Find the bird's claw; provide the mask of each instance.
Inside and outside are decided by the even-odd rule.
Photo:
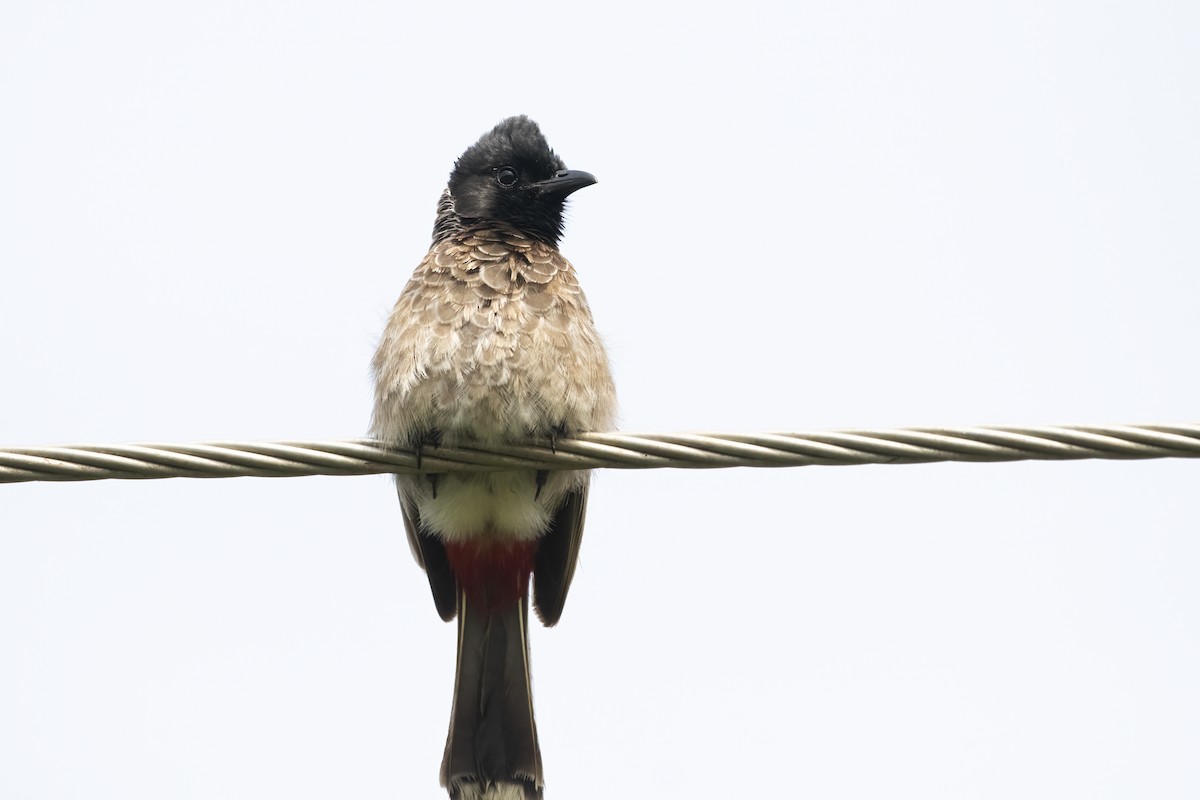
[[[420,472],[423,462],[424,451],[426,447],[431,447],[435,448],[440,446],[442,438],[441,432],[436,429],[430,429],[413,437],[413,448],[415,452],[416,468]]]

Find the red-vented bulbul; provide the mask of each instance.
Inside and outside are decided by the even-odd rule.
[[[520,115],[504,120],[458,158],[438,206],[432,246],[395,303],[373,363],[377,383],[372,435],[387,443],[415,448],[471,442],[487,446],[611,429],[617,403],[608,361],[574,270],[558,249],[566,197],[596,180],[586,172],[567,170],[533,121]],[[589,473],[581,471],[520,471],[395,477],[405,526],[414,555],[426,571],[439,614],[446,620],[458,617],[458,654],[453,706],[441,777],[453,800],[529,800],[542,797],[543,775],[531,698],[527,617],[530,577],[535,610],[546,626],[558,622],[575,567],[583,528]]]

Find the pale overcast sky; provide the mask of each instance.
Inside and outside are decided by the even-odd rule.
[[[371,402],[368,363],[387,311],[427,247],[436,201],[456,155],[505,115],[529,113],[569,165],[600,178],[573,198],[563,250],[576,266],[612,356],[627,431],[789,430],[906,425],[1173,422],[1200,418],[1197,298],[1200,294],[1200,6],[1185,2],[830,2],[568,6],[560,3],[6,2],[0,8],[0,444],[357,437],[366,430]],[[549,800],[628,798],[1193,798],[1200,795],[1200,463],[1175,461],[602,473],[594,485],[581,564],[561,625],[533,633],[533,673]],[[390,480],[382,477],[0,485],[0,797],[19,799],[435,798],[452,685],[455,631],[436,616],[426,581],[410,558]]]

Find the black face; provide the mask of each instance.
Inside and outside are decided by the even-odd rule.
[[[456,163],[449,180],[449,191],[453,198],[454,213],[465,221],[483,220],[505,223],[525,233],[555,244],[562,233],[564,200],[572,192],[596,181],[592,176],[583,172],[566,170],[562,161],[550,148],[536,123],[523,115],[504,120],[463,153]]]

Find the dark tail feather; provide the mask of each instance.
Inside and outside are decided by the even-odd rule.
[[[543,777],[533,710],[529,668],[527,595],[503,610],[487,611],[469,605],[465,594],[458,592],[458,651],[455,690],[448,738],[440,778],[454,800],[473,800],[477,798],[519,798],[523,800],[541,800]]]

